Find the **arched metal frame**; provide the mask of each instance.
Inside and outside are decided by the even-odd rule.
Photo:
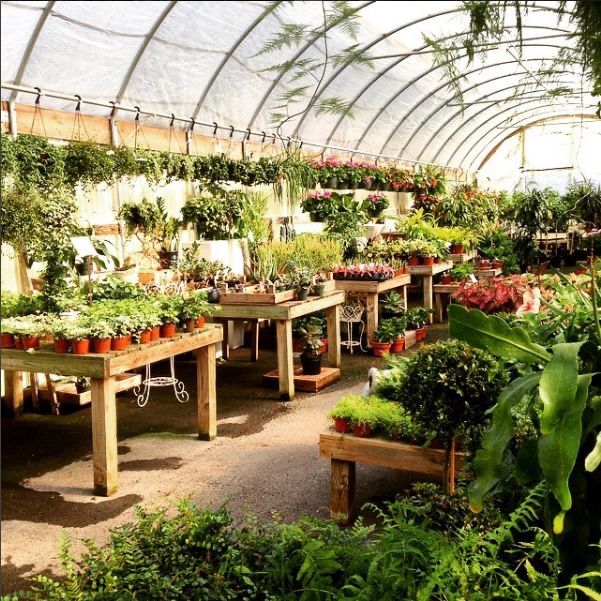
[[[20,63],[15,79],[15,85],[21,85],[22,83],[23,77],[31,56],[39,38],[41,32],[51,13],[53,8],[56,3],[56,0],[51,0],[46,5],[43,10],[31,36]],[[9,101],[14,102],[18,93],[14,90],[11,94]]]
[[[562,118],[575,116],[562,112],[556,112],[548,113],[546,117],[542,117],[536,114],[536,119],[526,125],[520,127],[520,124],[534,117],[530,114],[533,110],[528,110],[519,114],[528,114],[529,116],[522,119],[511,124],[518,129],[508,135],[502,132],[493,137],[491,141],[486,143],[486,146],[479,150],[470,162],[469,169],[474,165],[480,155],[492,144],[499,146],[504,141],[522,129],[526,129],[540,122],[544,122],[558,117]],[[590,117],[595,118],[594,114],[580,113],[576,117]],[[501,124],[497,123],[494,127],[484,134],[487,135],[496,129]],[[466,154],[466,158],[475,148],[474,144]],[[502,136],[506,136],[497,145],[495,141]],[[479,171],[488,159],[485,159],[478,169]],[[562,111],[565,104],[557,110]],[[577,102],[573,106],[581,106]]]
[[[439,127],[425,143],[417,156],[418,161],[425,151],[442,130],[453,120],[464,113],[466,109],[460,109],[445,121]],[[506,74],[498,77],[488,79],[482,82],[479,82],[463,90],[462,95],[482,85],[503,79],[513,77],[524,77],[522,72]],[[451,102],[453,98],[448,98],[445,102],[438,105],[431,113],[427,115],[423,121],[427,122]],[[517,89],[518,86],[527,85],[531,85],[526,83],[522,82],[512,86],[501,89],[497,89],[485,96],[479,98],[475,101],[478,102],[491,95],[512,88]],[[399,152],[399,156],[403,154],[420,130],[416,129]],[[555,73],[560,74],[568,73],[577,74],[573,71],[562,70]],[[536,60],[547,60],[545,59],[530,59],[531,61]]]
[[[255,121],[260,113],[264,105],[272,92],[282,79],[284,74],[279,74],[274,80],[267,91],[262,98],[255,110],[247,126],[248,129],[252,129]],[[301,48],[297,52],[290,60],[294,62],[300,58],[304,53],[320,39],[320,34],[312,37],[310,41]],[[369,0],[356,8],[353,12],[356,13],[376,2],[376,0]],[[342,19],[338,19],[325,28],[326,33],[327,32],[338,24]]]
[[[526,117],[513,124],[517,129],[509,134],[505,134],[501,133],[493,139],[490,143],[495,145],[488,152],[486,156],[481,162],[475,172],[481,171],[484,166],[494,155],[505,142],[521,132],[541,124],[568,117],[573,118],[596,118],[594,114],[583,113],[576,115],[561,113],[553,113],[548,116],[536,119],[527,123],[521,127],[517,127],[522,123],[532,118]],[[468,168],[470,170],[478,158],[487,148],[483,148],[478,152]],[[501,136],[503,136],[499,142],[495,141]]]
[[[463,166],[467,158],[477,147],[478,143],[482,143],[484,147],[488,143],[483,140],[502,123],[507,122],[512,118],[522,115],[529,111],[521,111],[509,117],[510,119],[504,118],[499,121],[495,122],[493,126],[481,135],[478,142],[474,143],[463,155],[457,165]],[[515,109],[531,102],[529,101],[500,112],[493,116],[485,122],[480,124],[477,128],[473,129],[457,146],[452,156],[453,157],[460,149],[466,145],[468,140],[477,133],[481,128],[509,110]],[[579,102],[568,102],[562,103],[561,107],[574,106],[583,107],[583,105]],[[550,107],[544,107],[539,105],[531,108],[535,109],[547,109]]]

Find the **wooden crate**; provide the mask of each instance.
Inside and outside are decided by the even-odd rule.
[[[310,392],[314,393],[339,380],[340,380],[340,368],[322,367],[320,375],[306,375],[302,374],[302,366],[297,366],[294,370],[294,384],[296,390],[304,392]],[[279,370],[274,370],[263,375],[263,383],[268,386],[277,388],[279,384]]]
[[[221,288],[220,304],[234,304],[239,305],[243,304],[262,305],[278,304],[284,302],[294,300],[296,293],[296,289],[277,292],[273,285],[268,286],[268,292],[256,292],[258,285],[245,285],[244,292],[234,292],[226,285]]]

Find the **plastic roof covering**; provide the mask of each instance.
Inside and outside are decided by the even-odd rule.
[[[263,69],[291,58],[323,57],[323,40],[307,40],[306,46],[255,56],[262,44],[279,32],[284,22],[321,23],[321,2],[279,2],[278,11],[270,11],[271,2],[239,1],[177,1],[2,1],[1,82],[50,90],[107,102],[112,100],[151,111],[270,133],[270,116],[281,94],[289,87],[286,81]],[[585,93],[555,100],[541,98],[544,89],[528,71],[549,63],[562,46],[573,43],[565,37],[570,27],[566,18],[558,24],[557,14],[548,10],[558,3],[540,1],[525,20],[523,53],[519,61],[515,43],[504,44],[489,52],[485,62],[463,68],[468,80],[462,83],[467,108],[455,106],[442,69],[432,67],[432,54],[424,52],[423,35],[443,36],[466,30],[467,22],[456,2],[388,2],[370,0],[352,3],[360,19],[359,44],[375,58],[373,69],[363,64],[328,70],[319,97],[337,96],[352,101],[352,115],[320,115],[310,110],[283,130],[284,135],[296,136],[308,143],[324,143],[369,152],[474,169],[511,123],[538,119],[539,115],[594,113],[592,97]],[[557,76],[557,83],[577,89],[590,89],[575,64]],[[332,53],[351,44],[336,28],[327,39]],[[44,97],[41,106],[73,111],[74,102]],[[30,105],[36,97],[3,89],[1,97]],[[109,116],[110,109],[83,104],[81,112]],[[132,113],[121,112],[118,119],[133,119]],[[514,30],[509,30],[508,41],[515,38]],[[509,100],[517,91],[524,95]]]

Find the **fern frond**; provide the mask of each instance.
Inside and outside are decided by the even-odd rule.
[[[353,114],[351,109],[352,103],[339,97],[331,97],[321,101],[315,105],[315,111],[316,115],[327,114],[341,115],[343,114],[352,118]]]

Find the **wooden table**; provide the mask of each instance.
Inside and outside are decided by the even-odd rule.
[[[491,278],[496,277],[502,274],[502,268],[491,268],[489,269],[474,269],[474,275],[477,277],[487,278]]]
[[[319,446],[320,456],[331,460],[331,500],[330,507],[331,517],[346,525],[352,520],[355,509],[356,463],[381,466],[432,476],[443,477],[445,450],[428,448],[391,440],[378,438],[360,438],[350,435],[337,433],[331,430],[320,435]],[[455,473],[463,464],[463,454],[452,452],[448,474],[451,492],[454,488]]]
[[[116,376],[130,370],[186,352],[197,350],[198,437],[202,440],[213,440],[216,436],[216,345],[222,341],[222,329],[220,325],[209,324],[201,331],[189,334],[183,333],[169,339],[164,338],[148,344],[131,346],[124,351],[101,354],[76,355],[55,353],[50,346],[43,345],[41,349],[33,353],[11,349],[3,349],[1,353],[2,367],[5,371],[6,397],[14,410],[23,403],[22,379],[19,372],[39,372],[91,378],[94,490],[97,495],[109,496],[117,492],[118,478],[116,391]]]
[[[368,347],[373,338],[375,329],[378,327],[378,314],[379,294],[388,291],[402,287],[405,306],[407,308],[407,290],[406,286],[410,283],[412,277],[408,274],[403,274],[387,280],[383,281],[338,280],[334,280],[337,290],[341,290],[358,296],[365,297],[366,301],[367,329],[366,327]]]
[[[448,254],[446,258],[454,263],[454,264],[459,263],[464,263],[469,262],[475,259],[478,255],[478,250],[473,250],[467,253],[457,254]]]
[[[276,304],[222,304],[218,315],[219,319],[242,320],[268,319],[276,322],[278,368],[279,372],[279,388],[280,398],[284,400],[293,400],[295,395],[292,338],[292,320],[320,311],[325,309],[327,318],[328,360],[331,366],[339,368],[341,359],[340,348],[339,306],[344,303],[344,293],[339,290],[321,297],[311,296],[306,301],[289,301]]]
[[[424,307],[433,310],[433,276],[440,273],[450,270],[453,266],[452,260],[439,263],[435,263],[431,265],[408,266],[410,275],[421,276],[423,279],[423,301]],[[429,322],[433,324],[433,314],[429,314]]]
[[[459,283],[455,283],[453,284],[437,284],[433,285],[433,290],[435,297],[435,314],[437,315],[439,323],[443,321],[443,308],[442,295],[451,295],[459,289]]]

